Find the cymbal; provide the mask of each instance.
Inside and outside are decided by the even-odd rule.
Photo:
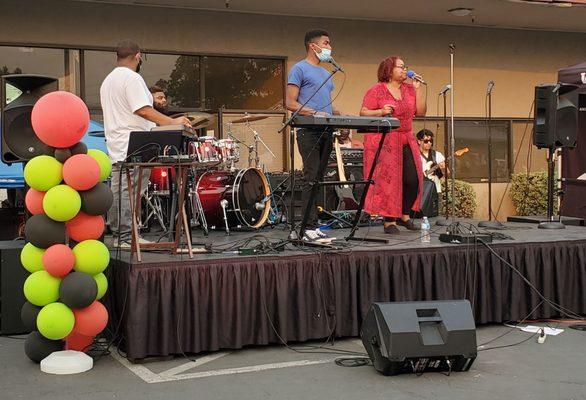
[[[268,118],[268,116],[246,114],[244,117],[237,119],[231,121],[231,123],[237,124],[242,123],[252,122],[262,120]]]
[[[187,112],[185,113],[181,113],[171,116],[174,118],[178,117],[183,116],[187,117],[191,122],[192,127],[198,129],[207,127],[214,124],[216,117],[215,115],[203,112]]]

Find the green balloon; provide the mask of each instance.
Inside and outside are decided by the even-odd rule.
[[[93,276],[93,277],[97,284],[98,288],[98,293],[96,297],[96,301],[102,298],[105,294],[108,288],[108,282],[106,277],[103,273],[99,273],[99,274]]]
[[[95,149],[89,149],[87,154],[93,158],[98,162],[100,169],[100,181],[102,182],[106,180],[110,176],[112,165],[110,160],[107,154],[102,151]]]
[[[24,178],[27,185],[39,191],[46,191],[61,183],[62,179],[62,164],[58,162],[55,158],[46,155],[42,155],[33,158],[24,166]]]
[[[109,264],[110,254],[108,248],[101,242],[97,240],[86,240],[79,243],[72,249],[75,256],[75,261],[74,270],[92,275],[96,275],[104,271]]]
[[[81,198],[78,192],[69,186],[67,185],[59,185],[48,190],[43,199],[43,208],[47,216],[55,221],[64,222],[71,220],[77,215],[81,207]]]
[[[59,340],[64,338],[70,334],[74,327],[75,323],[75,319],[73,311],[64,304],[56,302],[47,305],[42,308],[37,317],[37,327],[40,333],[46,338],[52,340]]]
[[[42,258],[46,250],[41,248],[36,247],[29,242],[23,248],[21,252],[20,257],[21,263],[26,270],[32,273],[43,270]]]
[[[32,273],[26,280],[23,289],[26,299],[31,303],[37,306],[44,306],[59,300],[59,288],[61,279],[52,276],[46,271],[42,270]]]

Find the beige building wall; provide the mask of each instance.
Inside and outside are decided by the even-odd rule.
[[[0,30],[0,43],[7,43],[113,47],[120,38],[134,38],[146,49],[196,53],[285,56],[289,66],[304,56],[303,37],[305,30],[322,27],[330,32],[336,58],[346,71],[344,87],[336,101],[337,107],[348,113],[358,113],[364,91],[376,81],[376,69],[381,59],[390,54],[401,54],[408,65],[428,80],[428,115],[436,115],[437,94],[449,80],[449,43],[455,43],[455,114],[460,117],[485,117],[484,98],[488,80],[496,81],[493,98],[493,117],[525,118],[529,117],[535,84],[555,82],[557,69],[584,61],[586,45],[586,34],[515,30],[333,19],[290,17],[250,14],[74,2],[60,0],[28,1],[3,0]],[[475,184],[479,206],[477,217],[486,218],[486,184]],[[499,217],[515,213],[507,196]],[[499,199],[505,185],[499,183],[495,188],[495,198]],[[515,153],[520,132],[514,128],[513,148]],[[337,89],[341,88],[344,75],[335,77]]]

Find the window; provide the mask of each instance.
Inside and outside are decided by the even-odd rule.
[[[455,123],[455,142],[456,150],[468,147],[469,151],[460,157],[456,158],[456,178],[473,183],[484,182],[488,181],[488,128],[485,119],[457,119]],[[492,146],[492,174],[493,182],[508,182],[511,173],[510,166],[511,131],[511,120],[497,120],[493,119],[491,124]],[[442,120],[428,118],[425,122],[425,127],[434,132],[434,148],[445,154],[444,143],[444,128]],[[424,125],[424,121],[420,119],[415,121],[413,129],[415,135]]]
[[[90,109],[101,108],[100,101],[100,87],[105,77],[113,70],[116,65],[116,57],[115,52],[101,51],[86,51],[83,52],[84,65],[83,78],[84,83],[83,98]]]
[[[0,46],[0,75],[17,74],[38,74],[58,78],[60,89],[78,93],[79,85],[75,79],[78,77],[79,59],[78,52],[74,50],[26,47]],[[6,101],[8,103],[16,98],[21,94],[19,90],[9,84],[6,89]]]
[[[160,86],[166,93],[169,108],[173,110],[193,109],[201,107],[200,88],[200,57],[195,56],[152,54],[144,54],[144,61],[141,69],[141,73],[148,87],[155,85]]]
[[[204,57],[205,85],[206,109],[216,110],[222,107],[232,109],[279,110],[283,109],[284,92],[283,81],[283,60],[273,59],[222,57]]]

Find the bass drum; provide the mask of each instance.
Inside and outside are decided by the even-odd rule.
[[[269,185],[266,177],[260,170],[253,168],[231,171],[209,171],[200,176],[196,186],[196,190],[199,196],[207,223],[210,228],[223,229],[225,226],[222,205],[224,203],[229,227],[243,227],[260,228],[266,223],[270,210],[270,200],[263,203],[263,199],[267,198],[270,193]]]

